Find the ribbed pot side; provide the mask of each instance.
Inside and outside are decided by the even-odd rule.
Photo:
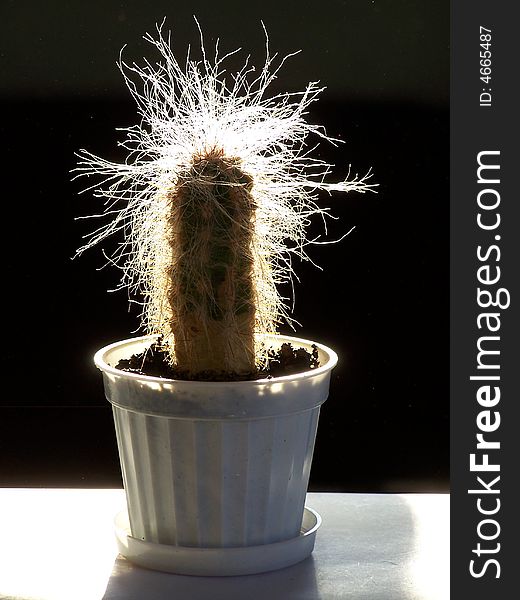
[[[102,349],[95,356],[96,365],[102,370],[106,396],[112,404],[132,536],[149,542],[192,547],[234,547],[260,545],[290,539],[299,534],[309,478],[320,407],[327,398],[331,371],[338,359],[332,350],[318,344],[320,367],[300,374],[267,380],[232,382],[202,382],[169,380],[132,374],[114,368],[119,359],[141,351],[150,343],[151,337],[142,337],[117,343]],[[313,342],[282,336],[271,336],[265,341],[275,347],[287,342],[310,349]]]

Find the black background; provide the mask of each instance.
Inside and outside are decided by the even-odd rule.
[[[0,486],[121,486],[111,411],[103,396],[101,377],[92,364],[93,352],[107,343],[129,337],[138,325],[137,310],[129,310],[125,293],[106,293],[117,284],[119,273],[111,268],[98,270],[105,262],[99,247],[72,261],[71,257],[95,222],[73,220],[77,216],[98,212],[101,206],[88,195],[78,196],[83,184],[69,181],[77,149],[85,148],[108,159],[124,161],[116,128],[137,123],[136,109],[115,65],[121,47],[128,42],[127,57],[151,55],[139,37],[167,15],[176,54],[184,58],[188,42],[196,50],[199,36],[191,15],[197,14],[210,49],[220,36],[222,51],[242,46],[261,65],[265,48],[261,18],[269,31],[271,49],[283,55],[300,48],[304,51],[287,64],[272,90],[298,90],[317,78],[328,88],[311,108],[309,120],[323,124],[329,134],[347,141],[338,147],[320,145],[317,155],[336,164],[335,177],[342,178],[351,162],[353,171],[363,173],[372,166],[379,193],[321,198],[339,218],[330,229],[330,238],[337,238],[354,226],[355,230],[339,244],[310,248],[311,257],[324,271],[307,264],[297,264],[295,319],[303,324],[296,334],[331,345],[341,357],[333,373],[330,397],[322,409],[310,486],[312,490],[359,491],[448,491],[449,470],[449,3],[421,1],[265,2],[256,9],[239,2],[153,2],[2,2],[0,13],[2,175],[4,374],[0,416]]]

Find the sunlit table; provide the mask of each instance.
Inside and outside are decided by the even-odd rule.
[[[289,600],[336,599],[377,600],[446,600],[449,596],[449,496],[444,494],[363,494],[309,493],[306,504],[319,512],[324,520],[317,534],[315,549],[311,557],[292,567],[268,573],[241,577],[207,578],[165,574],[135,567],[117,553],[113,529],[113,517],[124,505],[124,492],[120,490],[18,489],[0,489],[0,598],[32,600],[156,600],[169,599],[192,600],[206,599],[217,600]]]

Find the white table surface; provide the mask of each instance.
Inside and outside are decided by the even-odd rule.
[[[165,574],[134,567],[117,553],[113,530],[113,516],[125,505],[123,490],[15,489],[0,489],[0,600],[158,600],[169,599],[192,600],[292,600],[336,599],[377,600],[447,600],[449,596],[449,494],[364,494],[308,493],[306,504],[321,513],[323,522],[317,534],[315,549],[311,557],[292,567],[264,574],[239,577],[194,577]]]

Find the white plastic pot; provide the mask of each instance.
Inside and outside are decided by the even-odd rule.
[[[321,367],[294,375],[262,380],[233,382],[203,382],[172,380],[139,375],[115,369],[119,360],[143,351],[155,339],[149,336],[118,342],[96,352],[95,363],[103,373],[106,397],[112,404],[128,510],[129,536],[153,546],[173,546],[191,551],[195,548],[206,549],[251,548],[276,544],[304,537],[302,522],[320,406],[327,399],[331,372],[337,361],[336,353],[317,343]],[[285,342],[311,350],[313,342],[285,336],[268,336],[265,341],[268,346],[278,347]],[[226,574],[223,565],[213,568],[207,574]],[[185,569],[176,572],[200,574]],[[260,566],[247,572],[265,570]],[[305,557],[295,553],[296,561]]]

